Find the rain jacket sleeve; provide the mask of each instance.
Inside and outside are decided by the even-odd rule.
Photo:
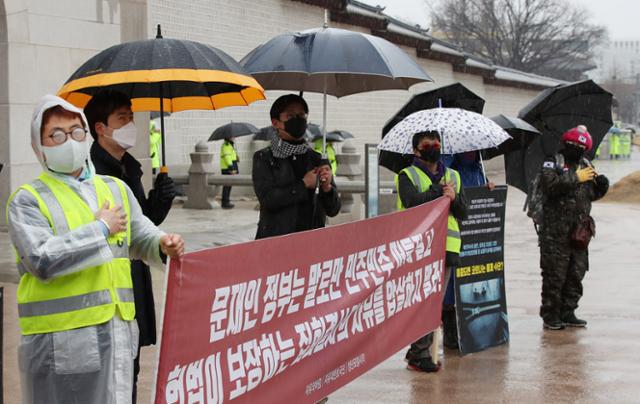
[[[25,190],[19,190],[7,206],[7,217],[10,236],[17,253],[20,257],[23,269],[42,281],[47,281],[110,261],[113,256],[103,233],[101,224],[96,221],[79,227],[63,235],[56,235],[47,219],[41,212],[36,198],[29,192]]]
[[[450,208],[451,213],[458,221],[466,219],[467,215],[468,206],[467,201],[464,190],[464,187],[461,187],[460,192],[456,196],[455,200],[451,203]]]
[[[309,200],[309,194],[302,180],[297,180],[293,182],[280,185],[278,185],[270,167],[268,157],[264,155],[266,151],[259,151],[254,154],[253,160],[252,177],[255,192],[262,207],[269,211],[278,211],[286,207]]]
[[[543,165],[541,173],[541,179],[543,190],[548,197],[554,198],[571,193],[575,193],[578,183],[578,179],[576,173],[571,170],[565,170],[561,167],[557,167],[557,163],[554,157],[551,157],[546,159]]]
[[[400,198],[404,207],[409,208],[414,207],[419,205],[436,199],[443,195],[442,186],[438,184],[432,184],[430,188],[427,191],[420,193],[413,184],[404,172],[401,172],[398,177],[398,190]]]
[[[154,225],[152,221],[143,214],[142,210],[133,193],[129,187],[125,185],[130,205],[131,223],[131,235],[130,258],[144,261],[151,265],[161,266],[162,262],[159,245],[160,245],[160,239],[165,233],[160,230]]]
[[[332,217],[336,216],[340,212],[341,206],[341,201],[339,197],[338,191],[335,184],[335,182],[332,178],[332,189],[328,192],[320,192],[319,197],[320,202],[322,205],[327,216]]]

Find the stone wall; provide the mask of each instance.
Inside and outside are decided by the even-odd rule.
[[[287,0],[264,0],[260,1],[244,0],[149,0],[149,36],[155,34],[156,24],[162,24],[163,36],[190,39],[208,43],[223,50],[238,60],[258,45],[281,33],[322,26],[325,14],[321,8]],[[413,94],[456,82],[461,82],[486,100],[485,113],[490,116],[500,113],[515,115],[538,91],[527,90],[484,84],[481,76],[453,72],[452,64],[417,57],[415,48],[401,47],[428,72],[435,82],[413,86],[409,91],[382,91],[355,95],[337,99],[329,96],[327,112],[327,126],[329,130],[336,128],[347,130],[355,135],[355,145],[362,152],[364,143],[378,142],[383,125],[408,99]],[[189,164],[188,155],[198,141],[205,140],[215,128],[231,121],[247,121],[259,127],[270,125],[268,112],[271,102],[283,93],[269,90],[266,101],[257,102],[248,107],[236,107],[213,111],[192,111],[176,113],[167,119],[168,161],[175,166]],[[322,124],[322,95],[307,93],[305,97],[310,105],[310,122]],[[237,141],[242,172],[248,172],[252,149],[249,137]],[[209,146],[215,154],[214,165],[218,173],[220,142],[214,142]],[[368,28],[332,23],[331,26],[369,33]]]
[[[146,37],[146,15],[147,7],[146,0],[50,0],[0,0],[0,160],[5,166],[0,176],[0,206],[4,208],[6,200],[12,190],[37,176],[41,169],[30,146],[30,122],[34,106],[44,94],[56,92],[73,72],[84,62],[99,51],[125,40],[131,40]],[[148,136],[142,136],[135,152],[138,156],[148,157]],[[140,121],[144,121],[145,131],[141,132],[146,135],[148,128],[146,115],[142,115]],[[0,216],[0,227],[4,227],[5,214]]]
[[[162,24],[164,36],[202,41],[224,50],[238,60],[259,44],[281,33],[321,26],[324,19],[324,9],[289,0],[158,0],[0,0],[0,161],[6,165],[0,176],[0,205],[3,206],[10,192],[21,184],[35,177],[40,169],[30,147],[29,125],[34,105],[43,94],[54,93],[81,64],[99,51],[122,41],[155,37],[156,24]],[[514,115],[535,95],[535,91],[485,84],[480,76],[455,72],[451,64],[417,57],[415,48],[403,47],[433,77],[435,83],[415,85],[408,91],[384,91],[355,95],[341,99],[329,98],[327,123],[328,129],[340,128],[350,131],[356,136],[354,142],[358,150],[363,150],[363,143],[378,142],[381,127],[407,100],[412,94],[459,81],[487,100],[485,112],[489,115],[500,113]],[[259,127],[269,125],[268,108],[281,92],[267,92],[268,100],[255,103],[248,107],[236,107],[213,111],[188,111],[174,114],[166,120],[167,160],[173,172],[184,172],[189,163],[188,156],[197,142],[206,139],[215,128],[231,121],[248,121]],[[148,138],[146,134],[146,114],[137,114],[140,135],[139,144],[133,151],[148,170]],[[241,171],[248,173],[254,145],[247,138],[238,140]],[[305,93],[311,108],[310,120],[316,123],[322,123],[322,95]],[[220,143],[209,145],[215,153],[214,166],[218,172]],[[366,32],[370,31],[363,27],[331,23],[336,27]],[[0,227],[4,226],[4,215],[0,215]]]

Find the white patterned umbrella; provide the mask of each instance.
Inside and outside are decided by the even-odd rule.
[[[391,129],[379,144],[378,149],[401,154],[413,154],[412,138],[414,134],[427,131],[436,131],[440,133],[443,154],[453,154],[496,147],[512,137],[498,125],[490,119],[480,114],[456,108],[433,108],[435,109],[422,110],[409,115]]]

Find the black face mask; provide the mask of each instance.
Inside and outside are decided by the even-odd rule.
[[[303,137],[307,129],[307,119],[300,117],[294,117],[284,122],[284,128],[286,132],[294,138],[299,139]]]
[[[439,148],[430,148],[423,150],[419,150],[421,159],[422,159],[429,162],[437,162],[440,158],[441,153]]]
[[[564,149],[562,154],[563,154],[567,161],[572,163],[576,163],[583,157],[585,150],[578,146],[571,144],[565,144]]]

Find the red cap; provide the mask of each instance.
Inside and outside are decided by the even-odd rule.
[[[591,150],[592,146],[592,140],[591,136],[584,125],[580,125],[567,131],[562,135],[562,142],[568,142],[573,143],[584,147],[587,151]]]

